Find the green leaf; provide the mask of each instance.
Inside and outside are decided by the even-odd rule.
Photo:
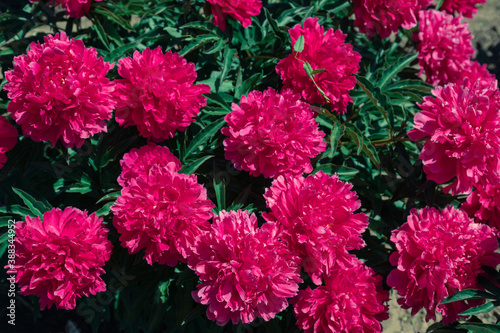
[[[313,174],[319,171],[322,171],[327,174],[332,175],[336,173],[338,176],[344,180],[347,180],[353,177],[360,172],[359,171],[359,170],[349,167],[338,165],[331,163],[326,164],[320,165],[315,168],[312,173]]]
[[[295,52],[301,53],[304,49],[305,44],[305,40],[303,35],[300,35],[297,39],[295,43],[293,48]]]
[[[489,312],[499,305],[499,303],[497,302],[487,302],[487,303],[471,308],[459,314],[459,315],[463,316],[474,315],[482,313],[486,313]]]
[[[179,173],[188,174],[192,174],[206,161],[215,156],[212,155],[206,155],[208,156],[204,156],[188,164],[183,166],[182,167],[179,171]]]
[[[98,210],[96,211],[96,215],[100,217],[109,215],[109,214],[111,211],[111,206],[116,202],[108,202],[102,207]]]
[[[237,52],[236,50],[229,47],[229,45],[226,45],[224,50],[223,57],[223,63],[220,76],[219,77],[220,83],[219,81],[219,86],[218,91],[220,90],[225,79],[230,70],[231,66],[233,62],[233,59]]]
[[[207,126],[194,137],[185,151],[183,159],[184,160],[198,148],[202,145],[206,143],[210,138],[214,136],[225,123],[224,118],[220,118]]]
[[[345,130],[344,126],[337,122],[337,123],[334,124],[334,126],[331,131],[330,138],[330,149],[328,153],[328,158],[333,158],[334,155],[337,149],[338,144],[340,139],[344,134]]]
[[[494,295],[490,293],[473,289],[466,289],[461,291],[460,291],[455,294],[444,299],[440,304],[444,304],[453,302],[458,301],[468,300],[481,299],[496,299],[495,295]]]
[[[312,70],[311,74],[312,73],[314,75],[324,72],[326,70],[323,68],[320,68],[316,69]]]
[[[16,204],[17,205],[13,205],[0,207],[0,213],[10,213],[23,217],[28,216],[33,217],[38,216],[35,214],[30,210],[26,208]]]
[[[187,316],[183,321],[181,325],[184,325],[194,319],[203,315],[206,311],[206,306],[205,306],[201,304],[197,304],[195,307]]]
[[[314,77],[313,70],[309,62],[308,63],[307,61],[303,63],[303,67],[305,71],[309,78],[312,78],[310,79],[314,80]]]
[[[224,39],[220,38],[213,46],[204,52],[204,54],[208,55],[211,54],[218,52],[223,49],[226,43],[226,42]]]
[[[376,108],[383,116],[390,126],[391,130],[394,126],[394,111],[391,104],[389,102],[387,96],[383,94],[379,87],[376,87],[367,79],[365,77],[356,75],[357,83],[362,89],[369,98],[372,103]]]
[[[116,191],[111,193],[110,193],[100,198],[96,203],[96,204],[104,201],[115,200],[121,195],[121,191]]]
[[[384,74],[381,79],[378,83],[378,86],[382,89],[388,84],[390,80],[410,63],[418,57],[418,52],[417,54],[409,55],[401,59]]]
[[[288,36],[284,33],[285,32],[279,29],[279,28],[276,20],[272,18],[272,16],[268,9],[264,7],[264,12],[267,20],[270,24],[272,29],[278,38],[283,41]]]
[[[246,95],[261,81],[264,76],[262,72],[262,70],[260,73],[256,73],[247,79],[240,85],[236,87],[234,97],[239,100],[240,99],[242,95]]]
[[[100,21],[97,17],[93,16],[93,21],[94,23],[91,28],[97,32],[98,37],[108,51],[112,51],[110,47],[110,43],[107,37],[107,35]]]
[[[211,93],[209,94],[204,94],[204,95],[207,99],[207,101],[214,103],[222,107],[229,112],[233,111],[232,110],[230,105],[221,97],[219,93]]]
[[[436,8],[434,9],[439,10],[442,5],[444,1],[445,0],[438,0],[437,5],[436,3]]]
[[[200,35],[198,36],[186,46],[178,53],[182,56],[184,56],[190,52],[201,47],[206,44],[210,42],[216,42],[220,40],[220,37],[210,34],[203,34],[205,35]]]
[[[470,332],[481,333],[500,333],[500,326],[498,325],[491,324],[475,323],[465,323],[457,326],[457,328],[470,330]]]
[[[30,210],[37,216],[43,216],[44,213],[52,209],[52,207],[44,198],[39,200],[35,199],[34,197],[22,190],[13,187],[12,189],[23,201]]]
[[[135,30],[130,24],[128,20],[127,20],[123,17],[112,12],[105,8],[101,5],[102,6],[95,6],[95,12],[102,15],[108,19],[116,23],[123,28],[128,31],[135,31]]]
[[[362,151],[366,154],[380,171],[380,160],[378,154],[376,150],[371,143],[361,132],[355,125],[350,123],[345,123],[345,132],[354,142],[358,148],[357,154],[359,155]]]
[[[217,206],[219,211],[226,209],[226,196],[225,183],[225,179],[221,178],[219,182],[218,182],[215,177],[213,180],[213,184],[216,195],[217,202]]]

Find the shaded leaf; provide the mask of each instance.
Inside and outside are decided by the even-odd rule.
[[[12,189],[23,201],[30,210],[37,216],[43,216],[44,213],[52,209],[52,206],[43,198],[39,200],[35,199],[34,197],[22,190],[13,187]]]
[[[468,300],[481,299],[493,299],[497,298],[493,294],[486,292],[473,289],[467,289],[460,291],[457,293],[444,299],[440,304],[444,304],[453,302],[458,301]]]

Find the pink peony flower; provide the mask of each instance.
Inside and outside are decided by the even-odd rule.
[[[6,152],[10,150],[16,145],[18,133],[16,128],[12,124],[8,123],[5,117],[0,116],[0,168],[2,168],[4,163],[7,161]]]
[[[193,85],[197,77],[194,64],[188,62],[178,54],[170,51],[163,53],[161,47],[152,50],[147,47],[142,53],[135,51],[133,58],[127,57],[119,60],[118,73],[124,78],[116,80],[117,86],[116,97],[118,102],[115,117],[119,124],[126,127],[132,125],[137,126],[140,135],[158,142],[173,137],[176,130],[183,131],[193,122],[201,107],[206,106],[206,99],[202,94],[207,93],[211,90],[208,85],[203,84]]]
[[[317,287],[313,290],[309,287],[299,292],[294,308],[297,324],[300,329],[307,333],[340,332],[364,332],[368,333],[381,332],[382,327],[379,322],[388,318],[388,305],[382,304],[389,301],[389,292],[382,289],[382,277],[374,274],[376,273],[361,261],[355,259],[353,267],[344,268],[336,267],[325,280],[325,285]]]
[[[468,309],[469,305],[464,302],[456,302],[444,304],[439,304],[443,299],[461,290],[470,288],[475,289],[481,288],[477,282],[477,277],[482,271],[481,266],[496,267],[500,262],[500,254],[494,252],[498,247],[498,231],[483,224],[474,223],[464,212],[450,206],[440,211],[430,207],[411,211],[406,223],[392,232],[391,240],[396,244],[397,251],[390,256],[391,265],[398,266],[388,275],[387,284],[395,288],[402,298],[397,301],[406,309],[412,308],[412,315],[416,314],[421,308],[426,308],[426,320],[435,319],[435,310],[439,311],[443,316],[443,323],[450,323],[458,319],[458,314]]]
[[[464,72],[479,71],[478,65],[473,65],[470,60],[474,53],[474,50],[471,43],[472,35],[468,29],[468,22],[460,23],[462,17],[454,17],[447,13],[435,10],[428,10],[419,12],[419,33],[414,35],[414,39],[417,43],[418,56],[420,68],[419,76],[425,71],[426,78],[426,82],[435,85],[443,85],[447,83],[460,83],[465,74]]]
[[[107,72],[114,66],[97,57],[97,51],[93,48],[86,48],[81,40],[73,39],[69,40],[64,32],[51,36],[44,37],[45,44],[31,43],[27,55],[18,56],[14,58],[14,70],[6,72],[7,83],[5,87],[11,100],[7,110],[12,113],[13,119],[20,125],[25,136],[29,136],[35,141],[51,141],[53,145],[60,139],[65,147],[81,147],[85,139],[95,134],[106,130],[106,121],[111,118],[115,102],[112,94],[114,90],[114,83],[105,77]]]
[[[294,51],[289,56],[278,63],[276,70],[280,75],[284,85],[284,89],[291,88],[294,92],[302,95],[303,99],[309,103],[324,104],[328,102],[319,91],[318,86],[323,91],[330,101],[331,108],[339,113],[345,113],[347,105],[352,99],[348,92],[356,86],[356,79],[354,75],[358,70],[361,57],[357,52],[353,51],[352,45],[344,43],[346,36],[339,30],[328,29],[324,34],[324,28],[318,24],[318,18],[307,18],[304,22],[304,27],[297,25],[289,31],[294,46],[299,36],[304,36],[305,45],[303,51],[299,53]],[[324,71],[313,76],[318,88],[308,76],[304,68],[305,61],[309,63],[313,70],[324,69]]]
[[[89,11],[91,4],[91,0],[52,0],[48,3],[56,3],[56,5],[59,5],[66,10],[69,17],[78,18],[85,16]],[[34,3],[40,0],[30,0],[30,2]],[[93,0],[99,2],[103,0]]]
[[[140,178],[147,180],[152,169],[157,168],[162,168],[171,164],[173,165],[169,168],[175,172],[179,171],[181,167],[181,163],[170,151],[167,147],[159,146],[151,142],[149,144],[137,149],[133,149],[126,153],[120,162],[122,171],[118,179],[118,184],[123,187],[128,186],[131,179]]]
[[[300,100],[300,96],[287,89],[280,95],[270,88],[264,92],[254,91],[249,93],[247,97],[241,96],[240,107],[233,103],[231,112],[224,118],[229,126],[222,129],[222,133],[229,137],[224,140],[225,152],[225,158],[232,161],[237,169],[248,171],[254,176],[262,174],[266,177],[274,178],[280,175],[300,175],[304,172],[308,173],[312,171],[311,158],[326,150],[326,143],[323,139],[324,135],[315,119],[315,115],[308,105]]]
[[[476,14],[477,10],[477,5],[486,3],[486,0],[444,0],[440,6],[439,10],[449,12],[447,13],[453,14],[457,13],[461,14],[466,17],[472,19],[474,14]]]
[[[104,227],[102,218],[98,218],[95,213],[88,215],[87,211],[81,211],[76,208],[68,207],[63,210],[54,208],[43,215],[43,224],[39,217],[33,218],[26,216],[26,221],[15,223],[16,236],[15,241],[16,258],[14,270],[10,270],[10,274],[16,274],[15,281],[19,284],[21,295],[35,295],[40,297],[41,309],[48,308],[55,304],[58,309],[74,309],[76,305],[76,299],[83,295],[87,296],[95,294],[106,289],[105,283],[100,276],[105,273],[103,267],[106,261],[110,259],[112,246],[111,242],[107,240],[108,230]]]
[[[162,167],[151,167],[147,178],[140,177],[127,179],[128,185],[121,190],[121,195],[111,208],[114,214],[113,224],[121,235],[120,239],[122,246],[128,248],[129,253],[134,254],[145,248],[144,259],[151,265],[156,262],[174,267],[180,261],[185,262],[190,253],[192,244],[199,233],[209,227],[208,221],[212,216],[211,209],[215,206],[207,199],[205,187],[197,183],[197,177],[193,175],[178,174],[176,162],[171,162]]]
[[[500,106],[500,93],[495,84],[488,87],[481,87],[477,83],[473,84],[465,80],[464,85],[449,84],[444,87],[439,87],[432,91],[435,97],[426,96],[419,105],[422,110],[414,116],[414,129],[408,133],[409,138],[415,141],[427,137],[419,157],[423,162],[427,178],[439,184],[445,183],[456,177],[452,184],[444,189],[447,193],[451,187],[453,194],[471,192],[473,184],[495,184],[500,182],[500,114],[498,110]]]
[[[487,184],[484,186],[479,185],[468,197],[466,202],[465,202],[459,207],[463,210],[472,218],[477,222],[487,224],[500,230],[500,184],[497,183],[493,185]]]
[[[383,0],[354,0],[354,12],[355,16],[354,25],[358,27],[360,32],[365,33],[370,37],[377,34],[382,38],[386,38],[393,32],[397,32],[399,28],[410,29],[417,25],[416,15],[421,9],[425,9],[433,0],[407,0],[403,1]]]
[[[310,275],[314,284],[321,284],[321,274],[331,275],[331,268],[336,264],[343,266],[351,265],[351,256],[347,251],[362,248],[365,244],[360,236],[368,226],[368,216],[363,213],[354,213],[361,205],[355,192],[351,190],[353,185],[339,180],[338,175],[330,176],[321,171],[306,178],[300,177],[286,179],[281,176],[274,180],[271,187],[265,191],[266,206],[271,209],[271,213],[263,213],[265,220],[278,222],[283,230],[282,238],[302,259],[302,264],[306,273]]]
[[[202,234],[197,238],[193,256],[189,259],[188,264],[199,276],[202,282],[192,294],[195,301],[208,306],[207,311],[207,317],[212,320],[216,320],[218,325],[223,326],[231,320],[236,325],[240,320],[244,323],[249,323],[258,318],[263,318],[265,322],[273,318],[276,314],[287,308],[288,304],[287,299],[296,295],[298,290],[298,283],[303,282],[300,278],[299,258],[292,254],[279,239],[278,226],[272,223],[266,223],[259,229],[256,216],[245,211],[221,211],[218,217],[214,218],[211,230]]]
[[[261,0],[245,0],[247,1],[239,0],[207,0],[211,5],[212,14],[214,15],[214,24],[224,31],[226,27],[226,21],[228,15],[241,22],[242,26],[245,28],[252,24],[252,20],[251,16],[259,15],[262,5]]]

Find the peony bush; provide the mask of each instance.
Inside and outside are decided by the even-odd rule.
[[[429,322],[427,332],[498,332],[499,324],[484,314],[500,305],[499,251],[500,221],[500,94],[495,76],[474,58],[473,37],[463,17],[473,18],[484,0],[463,1],[348,1],[194,0],[188,1],[60,0],[0,4],[0,79],[0,265],[0,294],[16,307],[16,328],[27,331],[136,332],[391,332],[390,321],[400,310]]]

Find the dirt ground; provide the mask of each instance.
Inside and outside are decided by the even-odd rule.
[[[499,18],[500,12],[500,0],[487,0],[487,3],[480,7],[475,17],[469,21],[469,29],[474,36],[472,42],[477,51],[476,58],[481,64],[486,64],[489,71],[495,75],[500,82],[500,22]],[[424,333],[433,322],[425,323],[425,312],[421,311],[415,316],[412,317],[409,310],[403,310],[397,303],[395,293],[391,293],[391,299],[389,312],[390,318],[382,323],[384,328],[383,333],[413,333]],[[488,314],[483,317],[483,321],[495,322],[495,316]]]

